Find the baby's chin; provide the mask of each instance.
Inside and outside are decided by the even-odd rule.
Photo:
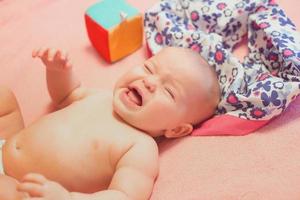
[[[152,137],[157,137],[163,135],[163,131],[159,130],[158,131],[152,130],[154,129],[148,126],[150,125],[145,126],[145,125],[140,123],[140,120],[136,120],[132,119],[132,116],[129,116],[121,112],[119,112],[117,111],[119,110],[114,108],[114,112],[118,117],[121,120],[128,125],[134,128],[134,129],[138,129],[139,131],[143,132]]]

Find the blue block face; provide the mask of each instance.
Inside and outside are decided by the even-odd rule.
[[[138,10],[127,3],[123,0],[103,0],[93,5],[87,9],[86,14],[89,16],[104,28],[108,30],[109,29],[114,27],[119,24],[120,24],[121,20],[120,13],[122,12],[126,14],[128,18],[136,16],[139,14]]]

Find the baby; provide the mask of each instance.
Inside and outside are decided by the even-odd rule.
[[[99,200],[148,199],[151,194],[155,179],[158,174],[158,149],[154,138],[163,135],[168,138],[175,138],[191,134],[194,125],[212,116],[219,101],[219,86],[214,69],[203,60],[200,55],[188,49],[169,47],[164,49],[141,65],[133,68],[118,80],[113,93],[83,88],[72,72],[72,64],[63,51],[46,48],[33,51],[33,57],[39,57],[45,65],[49,93],[58,110],[43,117],[25,128],[19,108],[13,94],[6,88],[0,88],[0,138],[5,140],[2,150],[3,167],[5,174],[0,175],[0,200],[17,200],[21,199],[36,200]]]

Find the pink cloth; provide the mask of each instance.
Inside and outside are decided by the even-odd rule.
[[[300,136],[299,132],[300,126],[298,122],[300,117],[300,101],[298,98],[287,111],[264,128],[251,135],[240,137],[190,137],[160,142],[160,174],[156,182],[151,200],[199,200],[206,200],[265,199],[281,199],[296,200],[300,199]],[[139,64],[147,57],[145,46],[130,56],[112,65],[105,63],[96,53],[89,43],[86,33],[83,16],[85,9],[96,1],[91,0],[79,1],[62,0],[58,1],[48,0],[5,0],[0,2],[0,84],[10,86],[15,93],[22,110],[27,125],[52,109],[46,87],[44,68],[39,61],[31,58],[31,50],[44,45],[65,48],[74,60],[75,70],[85,86],[112,89],[114,83],[118,77],[132,66]],[[300,21],[298,14],[300,7],[300,2],[295,0],[280,0],[279,3],[297,26],[300,27]],[[156,0],[141,1],[137,0],[129,0],[127,1],[142,11],[151,6]],[[241,57],[247,52],[247,47],[243,46],[235,52]]]

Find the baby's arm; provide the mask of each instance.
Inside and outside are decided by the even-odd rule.
[[[32,51],[32,57],[39,57],[46,66],[46,74],[48,90],[51,97],[53,101],[56,105],[60,105],[74,90],[80,87],[80,81],[76,77],[72,69],[72,65],[66,53],[60,50],[53,49],[47,48],[40,48],[42,49]],[[75,99],[78,98],[78,95],[75,95]],[[74,99],[69,99],[72,100]]]
[[[135,144],[126,151],[117,164],[115,173],[108,189],[91,194],[87,194],[74,192],[69,193],[62,186],[55,182],[50,181],[38,174],[29,174],[24,177],[23,181],[18,188],[20,191],[28,193],[31,197],[29,200],[39,197],[42,199],[49,200],[55,199],[56,200],[146,200],[150,198],[155,179],[158,173],[158,152],[156,143],[150,140]]]
[[[118,162],[115,172],[109,187],[107,190],[98,192],[90,195],[79,193],[71,193],[72,200],[107,200],[105,199],[114,200],[146,200],[150,197],[153,187],[155,179],[158,173],[158,152],[157,145],[154,140],[147,139],[137,143],[125,151],[123,155]]]

